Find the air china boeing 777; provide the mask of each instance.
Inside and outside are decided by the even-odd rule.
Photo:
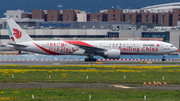
[[[121,54],[142,55],[162,55],[177,51],[177,48],[172,45],[173,44],[157,41],[125,41],[107,40],[103,40],[83,41],[34,41],[13,19],[7,19],[7,22],[9,26],[7,28],[9,35],[10,38],[12,42],[7,45],[16,50],[25,51],[49,55],[85,55],[88,57],[84,60],[87,61],[96,61],[96,60],[93,55],[99,55],[105,58],[112,59],[119,59]],[[163,57],[162,61],[166,60]]]

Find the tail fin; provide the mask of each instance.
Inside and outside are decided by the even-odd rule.
[[[10,38],[13,43],[25,42],[29,41],[33,41],[31,37],[16,23],[13,19],[7,19],[7,24],[8,22],[9,27],[7,27],[7,30]]]

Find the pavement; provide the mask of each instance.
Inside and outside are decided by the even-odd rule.
[[[116,84],[100,83],[51,83],[35,82],[31,82],[29,83],[0,83],[0,89],[11,88],[60,88],[58,87],[63,88],[76,88],[93,89],[142,89],[146,90],[150,89],[157,90],[180,90],[180,85],[168,84],[170,85],[164,86],[165,85],[159,86],[152,86],[146,85],[148,86],[143,86],[143,84]]]
[[[97,62],[92,62],[78,61],[0,61],[0,65],[4,65],[13,64],[18,65],[16,64],[21,65],[85,65],[94,64]],[[148,66],[155,65],[179,65],[180,63],[180,61],[155,61],[151,63],[158,63],[156,64],[141,64],[140,61],[98,61],[98,62],[102,62],[102,64],[95,64],[98,65],[127,65],[142,66],[146,66],[150,65]]]

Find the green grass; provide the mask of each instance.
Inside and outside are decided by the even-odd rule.
[[[139,69],[119,68],[94,68],[92,65],[92,68],[96,70],[100,70],[100,72],[92,71],[83,72],[75,71],[67,71],[69,72],[63,71],[55,71],[49,72],[49,71],[54,70],[86,70],[90,68],[85,66],[83,67],[60,67],[56,66],[42,67],[44,66],[38,67],[18,66],[1,66],[0,70],[1,69],[5,70],[8,69],[20,69],[24,70],[29,69],[36,69],[35,71],[30,71],[23,73],[14,73],[10,72],[6,73],[0,71],[0,82],[3,83],[13,83],[32,82],[39,82],[58,83],[122,83],[120,84],[125,83],[141,84],[145,81],[147,82],[151,81],[151,82],[155,81],[159,81],[163,82],[165,81],[169,84],[180,84],[180,80],[179,78],[180,72],[177,71],[180,70],[180,67],[173,67],[158,69]],[[117,72],[118,69],[123,70],[130,70],[141,71],[139,72]],[[48,71],[37,71],[36,70],[41,70],[44,69]],[[104,71],[114,71],[112,72],[102,72]],[[14,78],[12,78],[11,74],[14,74]],[[163,75],[165,79],[163,81],[162,79]],[[63,74],[65,74],[68,76],[63,76]],[[49,80],[49,75],[51,75],[51,77]],[[126,77],[126,79],[124,79],[124,74]],[[86,79],[86,76],[88,76],[88,79]]]
[[[54,88],[34,89],[31,88],[27,89],[1,89],[0,92],[4,91],[3,92],[5,93],[0,93],[0,100],[2,100],[4,98],[9,98],[9,100],[20,101],[63,101],[88,101],[89,99],[89,95],[91,95],[91,100],[94,101],[125,101],[123,100],[130,101],[134,100],[137,101],[143,101],[144,99],[145,94],[146,96],[148,101],[178,101],[180,98],[179,93],[180,95],[180,90],[170,91],[166,91],[148,90],[139,90],[113,89],[86,89],[68,88]],[[35,99],[32,99],[32,96],[33,94]]]
[[[121,68],[107,67],[109,68],[91,66],[89,67],[85,65],[83,66],[61,66],[63,67],[55,66],[31,66],[9,65],[4,66],[2,64],[0,67],[0,83],[18,83],[31,82],[66,83],[116,83],[121,84],[125,83],[130,84],[142,84],[145,80],[146,82],[153,81],[161,81],[161,82],[165,81],[169,84],[180,84],[180,80],[179,78],[180,72],[177,71],[180,70],[180,67],[174,66],[156,69],[138,69],[126,67],[127,68]],[[0,89],[0,100],[21,101],[89,101],[89,95],[91,95],[93,101],[133,101],[143,101],[146,94],[147,101],[178,101],[180,98],[179,93],[180,95],[180,90],[169,90],[165,91],[157,90],[149,89],[151,90],[124,89],[95,89],[73,88],[67,88],[26,88],[20,89],[22,88],[12,89]],[[32,70],[34,71],[20,72],[15,73],[10,70],[14,69],[21,70]],[[118,68],[120,70],[134,70],[134,72],[117,72]],[[34,95],[36,99],[32,99],[32,95]],[[88,70],[86,69],[94,69],[95,71]],[[14,78],[12,78],[11,74],[14,74]],[[165,80],[161,80],[164,75]],[[68,72],[64,70],[73,70]],[[127,77],[124,80],[124,74]],[[44,71],[38,71],[40,70],[46,70]],[[49,79],[49,75],[52,77]],[[88,76],[88,79],[85,77]],[[81,71],[74,71],[79,70]]]

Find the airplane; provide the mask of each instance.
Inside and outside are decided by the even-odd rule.
[[[169,43],[158,41],[128,41],[108,40],[82,40],[84,41],[76,40],[77,41],[72,40],[52,41],[48,40],[40,41],[36,41],[31,38],[13,19],[7,19],[7,22],[9,26],[7,26],[7,30],[12,43],[7,43],[7,47],[11,47],[13,49],[21,51],[27,51],[41,54],[52,55],[84,55],[88,57],[84,59],[86,60],[84,61],[95,61],[97,60],[93,57],[96,55],[102,56],[102,57],[110,59],[119,59],[121,54],[122,55],[126,54],[135,55],[164,55],[161,61],[165,61],[165,55],[169,53],[171,53],[177,51],[176,47]]]

